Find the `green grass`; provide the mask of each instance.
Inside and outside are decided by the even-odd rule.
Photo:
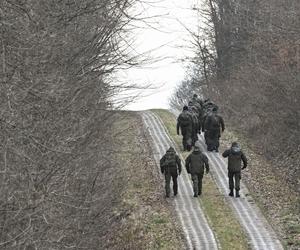
[[[199,200],[199,201],[207,216],[212,228],[213,229],[222,249],[227,250],[239,250],[250,249],[250,248],[247,242],[247,238],[242,228],[234,214],[229,206],[225,201],[223,196],[220,193],[215,183],[210,175],[205,175],[203,181],[203,195]],[[181,136],[177,136],[176,131],[176,120],[173,114],[172,114],[166,110],[159,110],[151,110],[155,113],[161,118],[165,125],[171,137],[173,138],[177,145],[177,150],[181,149]],[[184,158],[189,154],[185,152],[180,154],[182,154]]]

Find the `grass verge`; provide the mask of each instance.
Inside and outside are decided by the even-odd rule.
[[[112,139],[115,146],[115,157],[114,161],[118,166],[120,180],[115,183],[122,186],[120,193],[113,194],[121,197],[120,203],[113,207],[116,224],[109,243],[106,247],[108,249],[161,249],[165,250],[178,249],[185,249],[183,233],[174,218],[172,207],[163,197],[163,184],[157,171],[157,167],[153,159],[147,137],[144,133],[141,119],[136,113],[130,112],[124,112],[114,125],[114,129],[116,136]]]
[[[237,250],[250,249],[246,236],[241,226],[229,206],[226,202],[223,195],[220,194],[217,187],[215,183],[210,175],[205,175],[203,181],[203,195],[200,199],[200,203],[206,214],[213,230],[219,242],[222,249],[228,249]],[[181,147],[181,137],[177,136],[176,131],[176,120],[173,114],[166,110],[151,110],[155,113],[161,118],[165,125],[171,137],[173,138],[177,145],[177,151],[180,152],[179,148]],[[182,154],[185,159],[189,153],[185,152]]]
[[[221,150],[223,150],[227,147],[229,147],[232,141],[238,141],[241,145],[248,159],[249,167],[243,173],[243,180],[246,184],[253,198],[260,209],[269,222],[281,239],[285,249],[293,250],[300,249],[300,198],[299,193],[297,193],[290,188],[282,177],[284,173],[277,169],[260,153],[251,147],[253,145],[248,138],[230,128],[229,127],[222,136],[221,145]]]

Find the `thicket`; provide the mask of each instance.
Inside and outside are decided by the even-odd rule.
[[[295,190],[300,191],[300,64],[300,2],[296,0],[265,0],[261,1],[249,0],[236,1],[232,0],[206,0],[204,5],[195,6],[194,10],[199,13],[199,33],[192,33],[192,42],[196,52],[188,72],[188,76],[178,88],[171,100],[171,107],[178,108],[191,97],[192,92],[200,93],[205,98],[209,97],[220,106],[220,111],[228,124],[245,135],[252,141],[252,145],[270,159]]]
[[[131,86],[121,86],[112,82],[111,74],[121,68],[130,67],[134,61],[128,55],[128,45],[125,41],[127,26],[131,19],[127,11],[135,0],[0,0],[0,7],[0,149],[0,249],[63,249],[67,248],[80,249],[98,249],[101,243],[102,224],[110,219],[104,217],[108,204],[102,204],[108,193],[103,191],[103,182],[107,179],[106,172],[111,163],[109,142],[111,134],[111,113],[107,111],[113,107],[113,100],[117,92]]]

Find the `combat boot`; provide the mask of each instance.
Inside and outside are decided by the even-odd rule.
[[[236,190],[236,196],[237,198],[240,197],[239,190]]]
[[[230,196],[234,197],[232,196],[234,196],[233,189],[230,189],[229,197]]]

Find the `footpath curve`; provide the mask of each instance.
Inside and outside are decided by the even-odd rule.
[[[219,249],[217,241],[213,232],[209,225],[204,213],[200,206],[199,200],[192,197],[193,192],[190,178],[189,177],[184,168],[184,161],[182,157],[179,153],[183,166],[183,170],[181,175],[178,179],[179,193],[176,198],[170,198],[174,203],[176,211],[185,234],[188,249],[195,249],[212,250]],[[169,136],[162,122],[155,114],[150,111],[145,111],[141,113],[143,122],[149,133],[152,139],[153,145],[154,157],[158,167],[157,169],[159,172],[159,163],[160,159],[169,147],[171,146],[175,147],[175,143]]]

